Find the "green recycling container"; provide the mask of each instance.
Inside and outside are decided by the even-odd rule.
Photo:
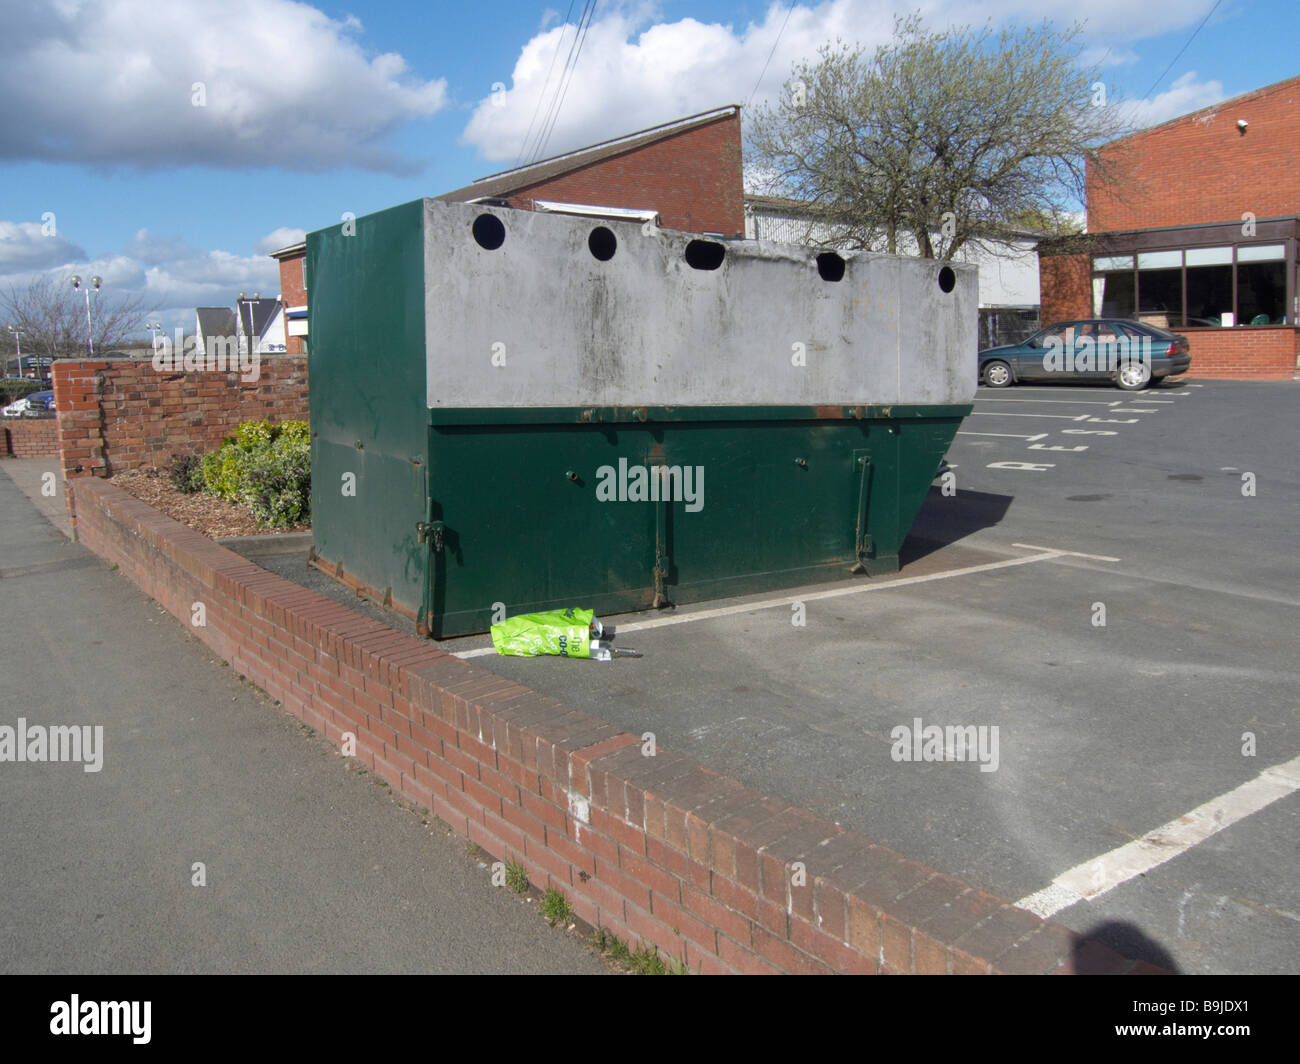
[[[895,571],[902,544],[976,391],[977,272],[973,266],[712,238],[631,223],[425,199],[307,235],[313,563],[360,592],[415,619],[419,632],[438,638],[483,632],[502,617],[578,604],[602,615]]]

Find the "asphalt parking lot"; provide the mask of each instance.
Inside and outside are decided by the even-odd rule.
[[[956,494],[934,487],[912,532],[901,573],[616,619],[617,641],[646,655],[607,663],[496,657],[485,636],[447,642],[446,648],[638,734],[652,731],[659,746],[691,754],[704,764],[808,807],[901,852],[1146,958],[1189,973],[1267,973],[1300,971],[1300,735],[1297,633],[1300,587],[1294,551],[1300,515],[1300,477],[1294,468],[1300,383],[1188,381],[1134,393],[1087,385],[982,389],[949,454]],[[922,733],[928,725],[983,727],[980,757],[900,760],[899,728]]]

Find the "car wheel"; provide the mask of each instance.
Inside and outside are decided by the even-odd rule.
[[[990,387],[997,388],[1009,387],[1012,383],[1012,375],[1010,367],[1006,362],[998,361],[991,361],[985,367],[983,375],[985,384]]]
[[[1150,365],[1139,359],[1122,363],[1117,370],[1115,380],[1120,389],[1136,391],[1146,389],[1151,382],[1152,378]]]

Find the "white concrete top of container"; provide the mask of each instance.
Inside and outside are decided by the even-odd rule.
[[[717,241],[647,225],[427,200],[424,216],[426,307],[427,402],[430,408],[492,407],[966,404],[976,394],[978,275],[976,267],[864,253],[846,253],[842,280],[823,279],[814,249],[752,241]],[[688,263],[687,248],[695,238],[722,246],[726,255],[717,269],[697,269]]]

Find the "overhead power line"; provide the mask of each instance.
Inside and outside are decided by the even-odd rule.
[[[549,124],[545,125],[533,158],[535,160],[544,156],[545,150],[562,109],[564,101],[581,53],[582,47],[590,27],[598,0],[591,0],[584,7],[580,20],[579,29],[557,88],[557,98],[549,117]]]
[[[1162,81],[1208,21],[1222,1],[1217,0],[1213,6],[1182,47],[1148,91],[1143,98],[1147,99]]]
[[[521,147],[516,163],[523,163],[537,117],[551,79],[556,59],[561,48],[573,6],[574,0],[570,0],[569,8],[566,13],[546,77],[539,92],[533,113]]]
[[[747,111],[752,100],[757,92],[762,80],[771,61],[790,18],[796,0],[792,0],[787,10],[785,18],[760,73],[753,89],[746,102],[745,109]]]

